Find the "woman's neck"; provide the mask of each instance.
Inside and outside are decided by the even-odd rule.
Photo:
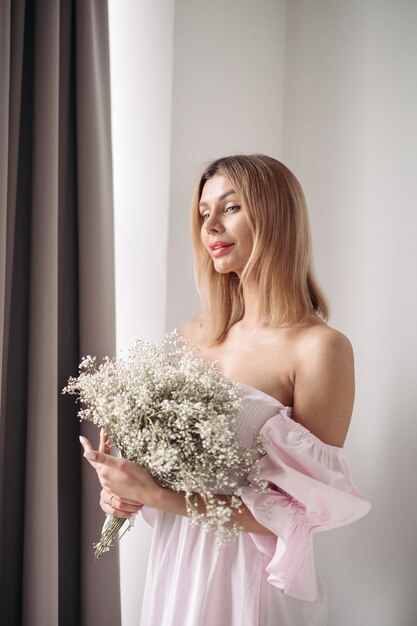
[[[241,324],[249,328],[255,328],[261,326],[261,313],[260,306],[261,296],[258,284],[254,281],[246,281],[242,283],[242,288],[245,310],[243,318],[241,320]]]

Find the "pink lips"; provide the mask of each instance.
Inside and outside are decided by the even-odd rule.
[[[229,248],[231,248],[234,244],[229,242],[221,241],[216,241],[209,244],[210,251],[211,250],[212,257],[217,257],[222,255],[227,252]]]

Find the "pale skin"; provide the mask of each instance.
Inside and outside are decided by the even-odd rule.
[[[293,418],[328,445],[342,447],[349,427],[354,398],[354,371],[353,354],[350,342],[344,335],[328,326],[314,314],[301,325],[267,329],[258,322],[259,295],[256,283],[246,280],[243,284],[245,307],[244,317],[230,329],[222,342],[213,346],[206,340],[204,317],[199,315],[187,320],[181,331],[193,346],[198,346],[208,361],[217,361],[219,367],[228,378],[258,389],[277,399],[284,405],[293,407]],[[145,469],[127,460],[110,456],[109,442],[105,434],[101,432],[99,450],[94,450],[86,437],[80,437],[87,458],[96,471],[102,487],[100,505],[104,512],[117,517],[128,518],[135,514],[145,505],[159,510],[186,516],[186,508],[183,494],[160,487]],[[211,251],[215,269],[221,273],[234,272],[240,276],[252,250],[252,240],[244,205],[228,180],[218,174],[206,182],[201,196],[200,211],[202,215],[201,237],[204,245],[210,250],[210,245],[218,241],[227,243],[223,250]],[[266,534],[270,532],[256,520],[245,506],[243,512],[235,515],[229,524],[238,523],[245,531]]]

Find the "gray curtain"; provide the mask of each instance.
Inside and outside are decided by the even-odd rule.
[[[83,460],[78,440],[80,429],[73,400],[60,392],[69,376],[75,374],[81,356],[88,353],[100,356],[115,353],[112,193],[107,2],[102,0],[0,0],[0,348],[1,352],[0,477],[0,623],[4,626],[120,625],[117,548],[97,562],[91,549],[99,534],[103,518],[98,506],[99,486],[95,475]],[[87,432],[97,441],[97,433]]]

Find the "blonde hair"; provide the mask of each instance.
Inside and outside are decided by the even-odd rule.
[[[328,305],[315,279],[312,267],[311,236],[305,198],[299,182],[289,169],[279,161],[261,154],[224,157],[214,161],[205,168],[197,185],[192,204],[192,227],[196,284],[201,297],[205,315],[208,336],[213,343],[220,342],[233,324],[242,319],[244,312],[244,302],[241,284],[249,276],[258,282],[260,297],[260,323],[270,327],[296,324],[304,321],[315,312],[326,320],[328,316]],[[234,273],[224,274],[215,271],[211,257],[201,240],[202,217],[198,208],[205,182],[216,175],[222,175],[230,182],[245,207],[253,240],[253,250],[241,278]]]

